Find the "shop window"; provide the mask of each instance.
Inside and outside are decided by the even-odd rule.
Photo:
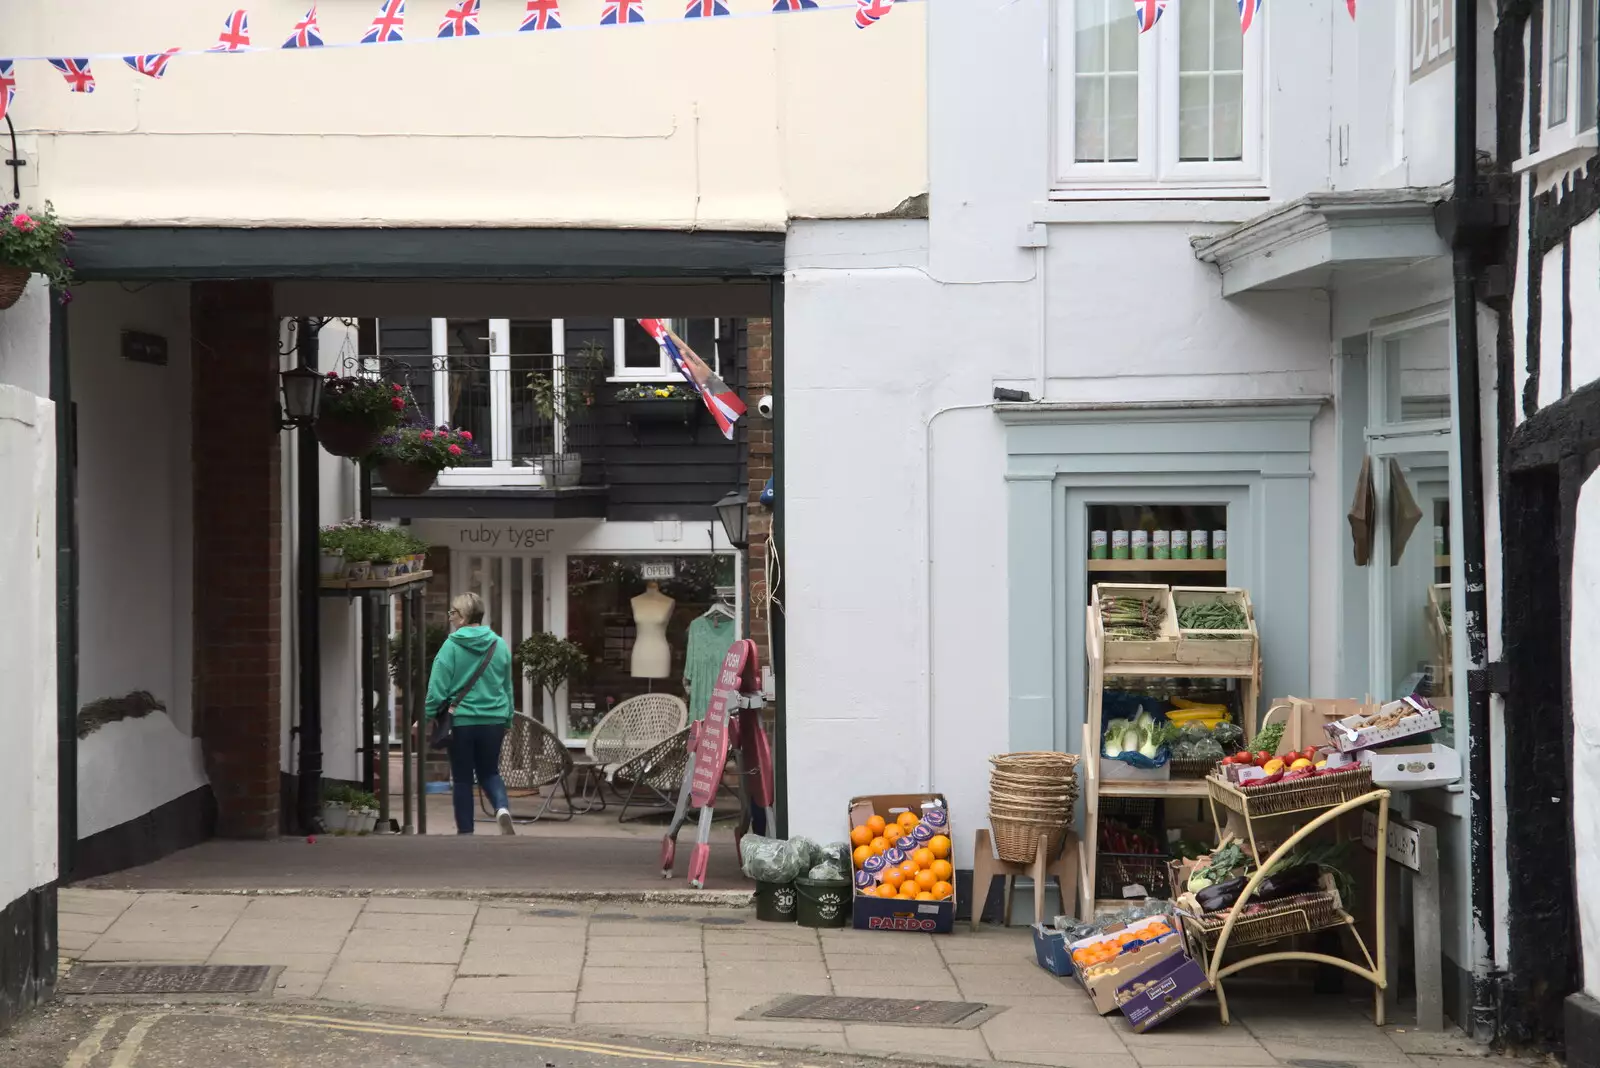
[[[683,697],[690,628],[694,621],[730,599],[736,584],[735,557],[725,554],[661,556],[574,555],[567,560],[567,638],[584,648],[591,664],[587,676],[568,685],[564,706],[558,710],[559,731],[568,742],[586,738],[600,717],[625,699],[648,692],[663,692]],[[642,630],[652,630],[658,622],[642,617],[636,622],[634,601],[649,590],[673,601],[664,620],[664,650],[638,650]]]
[[[1600,23],[1597,13],[1600,0],[1546,0],[1544,24],[1545,71],[1543,79],[1545,126],[1553,132],[1572,137],[1595,128],[1600,84],[1597,80],[1597,64],[1600,60],[1600,49],[1597,45]]]
[[[1261,172],[1261,73],[1264,9],[1248,34],[1241,33],[1237,0],[1190,0],[1172,5],[1152,29],[1140,34],[1134,6],[1122,0],[1058,0],[1057,97],[1058,195],[1186,195],[1186,189],[1204,188],[1210,196],[1259,187]]]
[[[1386,422],[1392,424],[1450,419],[1451,361],[1451,341],[1448,321],[1439,321],[1382,338],[1382,352],[1385,378],[1383,404],[1375,409],[1386,413]]]
[[[648,381],[681,380],[681,375],[653,337],[633,319],[617,319],[612,321],[613,336],[610,351],[614,353],[612,377],[617,380]],[[679,318],[667,320],[673,332],[690,344],[699,356],[720,374],[720,320],[694,320]]]

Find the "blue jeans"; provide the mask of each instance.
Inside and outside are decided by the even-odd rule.
[[[449,750],[452,776],[454,813],[458,834],[472,834],[474,830],[474,775],[488,796],[491,806],[496,810],[509,807],[507,793],[499,771],[501,751],[506,731],[505,726],[485,724],[458,725],[453,728]]]

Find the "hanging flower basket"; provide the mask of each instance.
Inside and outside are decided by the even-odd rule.
[[[8,309],[14,306],[21,297],[31,279],[31,272],[24,268],[7,265],[0,265],[0,310]]]
[[[438,475],[438,469],[429,465],[398,460],[386,460],[379,463],[377,469],[380,480],[391,493],[403,495],[420,495],[426,493],[434,484]]]
[[[384,433],[398,424],[405,405],[401,386],[359,376],[341,376],[335,372],[329,372],[324,386],[314,431],[323,448],[332,455],[350,458],[364,457],[375,449]]]

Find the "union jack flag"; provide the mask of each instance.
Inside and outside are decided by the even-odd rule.
[[[1241,26],[1241,31],[1247,33],[1250,29],[1258,15],[1264,0],[1237,0]]]
[[[14,101],[17,83],[14,74],[14,60],[5,59],[0,61],[0,119],[4,119]]]
[[[62,73],[68,83],[70,91],[78,93],[91,93],[95,91],[96,83],[90,68],[90,60],[86,58],[52,58],[48,60],[50,65]]]
[[[480,31],[478,24],[479,8],[479,0],[458,0],[455,6],[450,8],[440,25],[437,37],[442,38],[450,38],[479,35]]]
[[[244,9],[237,9],[225,20],[224,27],[219,36],[217,44],[206,51],[213,52],[236,52],[250,47],[248,12]]]
[[[534,31],[561,28],[559,17],[559,0],[527,0],[525,16],[519,31]]]
[[[362,38],[360,43],[379,43],[398,42],[403,40],[403,24],[405,16],[405,0],[382,0],[380,11],[374,18],[368,31]]]
[[[667,321],[658,319],[639,319],[638,324],[654,337],[684,378],[690,388],[700,396],[715,422],[726,438],[732,440],[735,423],[747,410],[743,401],[679,338],[671,331]]]
[[[1168,5],[1168,0],[1134,0],[1135,12],[1141,34],[1153,28],[1164,13]]]
[[[645,19],[641,9],[643,0],[607,0],[603,9],[599,25],[617,25],[627,23],[643,23]]]
[[[688,0],[685,14],[685,18],[694,18],[724,16],[729,15],[729,9],[719,0]]]
[[[314,4],[302,20],[295,24],[293,33],[284,43],[283,48],[306,48],[323,46],[324,43],[317,20],[317,10]]]
[[[177,47],[159,53],[125,56],[123,61],[136,72],[157,80],[163,78],[173,55],[180,51]]]
[[[772,11],[774,12],[804,10],[818,8],[817,0],[774,0]]]
[[[1352,19],[1356,19],[1357,0],[1346,0],[1349,14]]]
[[[855,24],[858,29],[866,29],[872,26],[891,10],[894,0],[857,0],[858,6],[855,16]]]

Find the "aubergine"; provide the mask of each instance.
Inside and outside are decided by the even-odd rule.
[[[1196,894],[1196,901],[1205,912],[1218,912],[1230,908],[1238,898],[1248,881],[1247,877],[1239,876],[1211,886]]]
[[[1312,892],[1317,889],[1321,871],[1320,865],[1307,863],[1278,871],[1263,879],[1252,896],[1253,900],[1269,901]]]

